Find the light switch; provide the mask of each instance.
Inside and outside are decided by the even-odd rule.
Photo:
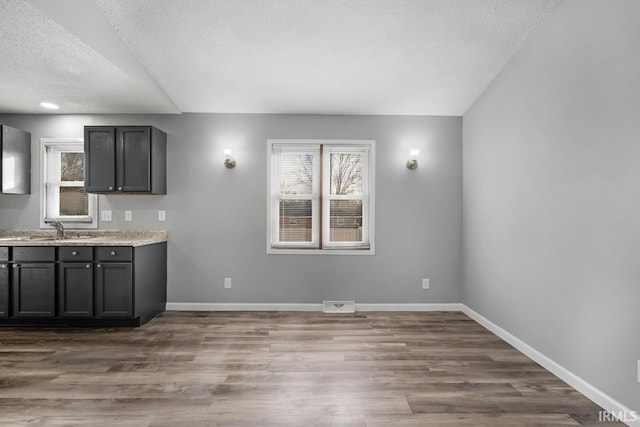
[[[124,217],[125,221],[132,221],[132,211],[130,210],[126,210],[125,213]]]
[[[158,221],[166,221],[166,211],[164,210],[159,210],[158,213]]]

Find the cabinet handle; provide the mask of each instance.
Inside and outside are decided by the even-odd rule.
[[[86,264],[85,268],[89,269],[91,266],[90,264]]]
[[[98,265],[95,267],[100,268],[102,267],[101,264],[96,264]]]
[[[111,256],[115,256],[116,254],[115,250],[114,252],[113,250],[110,254]]]
[[[75,252],[74,250],[71,254],[72,256],[76,256],[77,254],[76,250]]]
[[[109,189],[107,190],[112,191],[113,189],[113,187],[111,186],[107,188]]]

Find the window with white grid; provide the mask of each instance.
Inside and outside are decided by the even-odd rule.
[[[268,143],[269,163],[269,200],[268,253],[350,253],[373,254],[373,141],[345,140],[273,140]]]
[[[82,139],[42,139],[42,194],[41,227],[48,228],[50,221],[59,221],[69,228],[97,228],[97,195],[85,193],[84,186],[84,147]]]

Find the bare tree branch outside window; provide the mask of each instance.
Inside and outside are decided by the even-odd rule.
[[[61,181],[84,181],[84,153],[66,152],[61,154]]]
[[[359,154],[345,153],[347,154],[333,154],[331,157],[331,194],[342,195],[356,194],[361,192],[362,176],[362,163],[363,157]]]

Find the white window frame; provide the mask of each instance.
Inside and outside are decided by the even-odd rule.
[[[279,242],[278,249],[295,248],[301,249],[308,248],[313,248],[319,246],[319,221],[318,221],[320,210],[320,166],[319,156],[320,150],[316,148],[317,144],[273,144],[271,153],[274,158],[278,158],[282,152],[295,153],[311,153],[313,156],[313,169],[314,173],[312,185],[312,192],[309,194],[279,194],[280,181],[270,179],[273,181],[269,192],[272,196],[272,201],[270,210],[271,216],[270,222],[273,235],[273,241]],[[280,242],[279,235],[280,230],[279,223],[279,213],[280,201],[284,199],[289,200],[309,200],[312,204],[312,238],[310,242]],[[280,172],[277,170],[272,171],[280,178]]]
[[[275,139],[267,141],[267,235],[266,250],[268,254],[311,254],[334,255],[375,255],[375,140],[333,140],[299,139],[293,140]],[[279,242],[278,235],[279,231],[279,200],[300,198],[305,199],[310,199],[309,195],[300,196],[296,195],[279,195],[279,179],[274,179],[274,172],[273,168],[274,160],[274,148],[292,150],[299,148],[305,148],[309,150],[319,146],[323,146],[322,173],[322,190],[317,189],[322,203],[312,202],[312,237],[312,242]],[[329,159],[330,153],[343,152],[360,152],[367,153],[364,169],[365,181],[362,188],[368,188],[368,193],[361,196],[330,196],[329,184],[330,180]],[[355,245],[351,242],[329,242],[329,200],[341,198],[352,199],[361,199],[366,206],[363,210],[363,242],[359,245]],[[320,249],[316,248],[318,244],[316,239],[319,215],[322,215],[322,244]],[[314,179],[314,188],[318,185],[319,179]],[[273,242],[279,243],[274,247]]]
[[[323,144],[323,172],[322,177],[323,183],[322,212],[323,238],[322,247],[326,249],[331,249],[348,248],[352,250],[370,247],[370,241],[369,237],[370,231],[370,211],[371,205],[369,202],[370,196],[370,189],[369,158],[371,150],[368,145],[360,144],[356,145],[336,144]],[[356,245],[352,242],[332,242],[329,240],[330,232],[330,202],[333,200],[361,200],[363,205],[362,230],[363,241]],[[363,191],[363,195],[332,195],[330,190],[331,172],[330,170],[331,166],[330,157],[332,153],[359,153],[364,155],[364,161],[362,167],[363,177],[362,188],[369,191]]]
[[[52,211],[59,211],[59,197],[58,192],[48,190],[66,186],[77,186],[81,182],[73,181],[60,181],[60,153],[65,152],[84,152],[83,138],[41,138],[41,192],[40,215],[40,228],[48,229],[52,227],[48,224],[54,220],[62,222],[66,227],[75,229],[98,228],[97,218],[98,204],[97,194],[88,194],[88,216],[53,216],[48,214]]]

